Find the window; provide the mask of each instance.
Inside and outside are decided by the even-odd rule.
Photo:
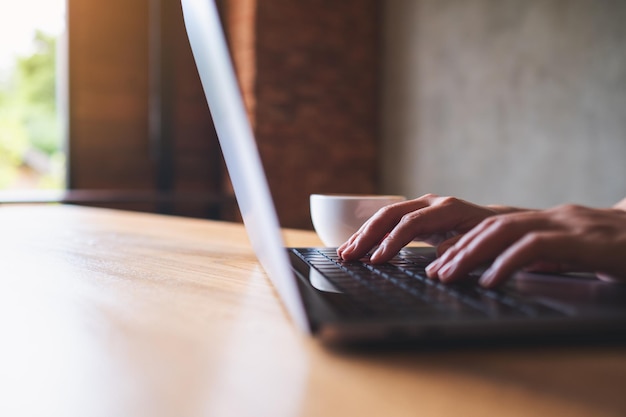
[[[0,16],[0,189],[59,189],[65,186],[65,166],[63,109],[62,98],[67,95],[63,89],[63,57],[65,34],[65,0],[22,0],[4,8]]]

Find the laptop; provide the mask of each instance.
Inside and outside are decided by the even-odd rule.
[[[393,261],[379,267],[363,262],[344,263],[337,257],[335,248],[285,248],[277,216],[232,64],[217,8],[213,0],[181,0],[186,29],[245,227],[256,256],[273,284],[288,314],[299,329],[329,344],[357,344],[411,342],[423,343],[456,341],[574,339],[586,340],[626,334],[626,285],[604,283],[589,276],[542,275],[519,272],[499,289],[487,290],[474,284],[471,276],[465,284],[445,285],[425,278],[424,268],[434,257],[434,249],[426,247],[405,248]]]

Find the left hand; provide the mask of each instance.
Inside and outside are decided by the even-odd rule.
[[[540,265],[550,265],[550,270],[562,270],[595,272],[600,279],[611,280],[626,280],[626,211],[617,209],[596,209],[571,205],[566,205],[547,210],[503,214],[487,218],[466,234],[427,268],[427,274],[444,282],[452,282],[462,278],[481,265],[492,262],[491,266],[480,279],[480,284],[489,287],[497,286],[519,269],[536,267]]]
[[[476,205],[453,197],[442,197],[432,194],[428,194],[416,199],[390,205],[380,210],[362,225],[360,229],[346,242],[338,248],[338,253],[344,260],[355,260],[361,258],[368,252],[380,244],[377,250],[372,254],[371,261],[375,263],[382,263],[387,261],[397,254],[404,246],[413,240],[421,240],[438,247],[438,254],[442,253],[456,242],[462,234],[470,230],[486,218],[498,214],[502,208]]]

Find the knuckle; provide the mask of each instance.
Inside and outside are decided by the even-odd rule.
[[[420,211],[414,211],[403,215],[399,223],[403,226],[407,225],[412,224],[418,220],[421,216],[421,215]]]
[[[585,209],[584,208],[584,207],[580,205],[568,203],[566,204],[562,204],[557,206],[552,210],[559,212],[573,213],[578,212]]]
[[[485,218],[480,224],[487,228],[493,227],[496,228],[504,228],[508,226],[511,222],[506,216],[493,216],[491,217]]]
[[[396,206],[397,205],[393,204],[391,205],[385,206],[381,208],[376,212],[376,216],[384,217],[386,218],[392,216],[394,216],[396,211]]]
[[[531,232],[527,234],[526,234],[522,240],[522,243],[527,246],[531,246],[536,247],[542,246],[545,241],[546,241],[546,237],[544,234],[536,232]]]
[[[432,199],[439,198],[439,195],[432,193],[427,193],[420,197],[420,199],[426,199],[428,200]]]
[[[457,205],[460,201],[458,198],[450,196],[446,196],[444,197],[440,197],[438,203],[443,206],[450,206]]]
[[[519,243],[519,250],[523,251],[527,253],[531,253],[538,259],[543,259],[547,256],[549,257],[553,249],[555,238],[554,234],[543,232],[531,232],[524,236]]]

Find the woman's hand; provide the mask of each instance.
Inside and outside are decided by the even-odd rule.
[[[480,206],[452,197],[441,197],[433,194],[429,194],[416,199],[394,204],[381,209],[373,216],[345,243],[338,248],[338,253],[344,260],[352,260],[359,259],[378,245],[370,260],[375,263],[380,263],[388,261],[400,251],[405,245],[414,240],[421,240],[436,246],[440,255],[451,246],[464,234],[487,218],[500,213],[518,211],[522,210],[500,206]]]
[[[547,265],[549,270],[562,270],[595,272],[599,278],[607,280],[626,280],[626,213],[619,204],[611,209],[596,209],[571,205],[560,206],[549,210],[520,212],[491,217],[483,221],[460,239],[427,268],[427,274],[444,282],[452,282],[462,278],[482,264],[493,262],[491,266],[481,277],[479,284],[490,287],[500,284],[518,270],[524,268],[536,269]]]

